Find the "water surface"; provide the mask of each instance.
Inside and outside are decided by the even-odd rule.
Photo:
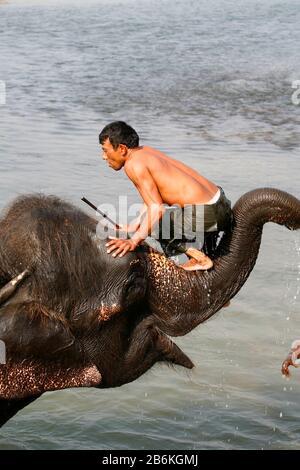
[[[123,172],[113,172],[99,159],[98,132],[111,120],[124,119],[139,131],[142,143],[156,147],[185,162],[223,187],[233,203],[245,192],[256,187],[271,186],[288,191],[299,198],[299,164],[300,107],[292,104],[292,81],[300,79],[299,60],[300,5],[296,0],[232,1],[159,0],[37,1],[13,1],[0,6],[0,79],[6,82],[6,106],[0,106],[0,158],[1,164],[0,209],[20,194],[36,191],[60,195],[81,207],[80,198],[84,195],[96,203],[107,202],[117,203],[119,195],[127,194],[130,202],[139,202],[139,197]],[[191,357],[197,367],[191,372],[158,364],[134,383],[112,390],[71,390],[49,393],[25,409],[1,429],[1,449],[300,449],[300,374],[295,369],[289,383],[280,376],[280,365],[292,342],[300,333],[299,299],[300,283],[300,235],[270,224],[265,227],[260,254],[253,273],[229,307],[176,343]]]

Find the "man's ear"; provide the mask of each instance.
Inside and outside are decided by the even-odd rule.
[[[119,144],[119,148],[121,152],[122,157],[123,156],[126,156],[128,152],[128,147],[124,144]]]

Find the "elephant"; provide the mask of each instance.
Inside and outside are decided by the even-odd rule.
[[[97,220],[73,205],[55,196],[32,194],[21,196],[11,203],[0,221],[0,339],[5,346],[6,362],[0,365],[0,424],[2,425],[21,409],[47,391],[73,387],[94,387],[98,388],[117,387],[137,379],[159,361],[191,369],[195,366],[190,359],[170,338],[184,335],[211,317],[236,295],[246,281],[256,262],[261,242],[263,225],[271,221],[293,230],[300,229],[300,201],[289,193],[273,188],[259,188],[246,193],[234,204],[232,230],[224,234],[214,252],[210,254],[215,264],[210,271],[186,271],[160,253],[148,249],[145,244],[121,257],[114,258],[106,252],[105,241],[97,236]],[[298,352],[283,363],[283,371],[287,373],[289,365],[297,365]]]

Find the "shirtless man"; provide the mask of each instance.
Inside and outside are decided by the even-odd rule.
[[[129,239],[119,239],[114,237],[106,244],[108,253],[112,253],[112,256],[123,256],[129,251],[133,251],[151,232],[153,228],[162,217],[165,211],[163,204],[171,206],[175,204],[181,208],[187,205],[204,206],[214,211],[207,218],[213,218],[212,223],[217,223],[215,210],[218,206],[222,189],[217,186],[186,165],[170,157],[159,151],[147,146],[139,146],[139,137],[135,130],[122,121],[117,121],[106,126],[99,135],[99,140],[103,153],[103,158],[111,168],[118,172],[123,166],[127,176],[134,183],[144,202],[143,208],[138,218],[128,225],[123,225],[122,230],[129,232],[134,232]],[[201,251],[192,247],[177,250],[185,253],[191,259],[181,266],[187,270],[207,270],[213,266],[212,260]],[[227,216],[230,212],[230,202],[223,196],[223,207],[225,199],[229,204]]]

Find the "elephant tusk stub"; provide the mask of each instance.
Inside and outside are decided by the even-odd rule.
[[[10,281],[3,287],[0,290],[0,305],[10,298],[14,293],[21,282],[32,273],[27,269]]]

